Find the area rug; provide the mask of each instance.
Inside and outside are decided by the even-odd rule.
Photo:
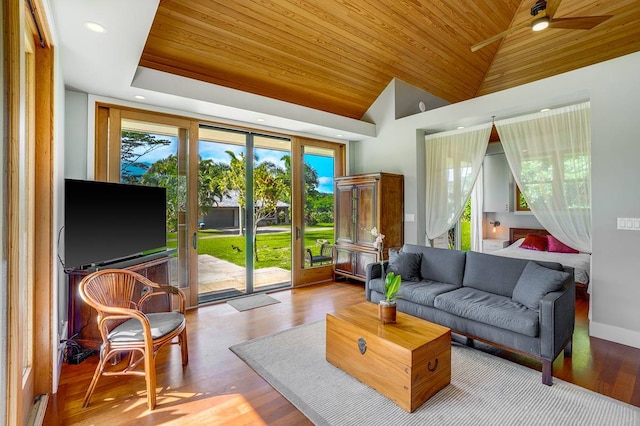
[[[249,296],[230,300],[227,303],[239,311],[244,311],[253,309],[273,304],[280,303],[280,301],[272,297],[265,294],[257,294]]]
[[[452,345],[452,379],[450,384],[430,399],[413,413],[407,413],[393,402],[332,365],[325,360],[325,321],[319,321],[232,346],[231,350],[242,359],[313,422],[318,425],[578,425],[640,425],[640,409],[555,378],[552,387],[542,385],[540,372],[461,345]]]

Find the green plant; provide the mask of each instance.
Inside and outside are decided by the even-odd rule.
[[[393,272],[389,272],[386,276],[385,281],[385,302],[389,303],[394,302],[397,297],[398,299],[397,292],[399,291],[401,283],[401,275],[397,275]]]

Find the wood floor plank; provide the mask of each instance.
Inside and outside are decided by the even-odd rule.
[[[97,357],[91,357],[79,365],[64,365],[58,393],[50,398],[45,421],[49,425],[142,425],[165,424],[195,425],[206,424],[235,425],[311,425],[310,421],[233,353],[227,348],[231,345],[325,318],[325,313],[364,301],[364,291],[361,283],[337,282],[280,291],[270,295],[283,302],[240,313],[225,303],[203,307],[188,312],[189,366],[181,367],[179,347],[164,348],[157,356],[157,376],[158,402],[155,411],[147,411],[144,378],[102,377],[87,409],[80,407],[97,362]],[[588,300],[577,299],[573,357],[567,359],[561,354],[554,364],[554,376],[586,388],[640,407],[640,350],[588,336]],[[482,346],[483,350],[539,370],[541,363],[508,352]]]

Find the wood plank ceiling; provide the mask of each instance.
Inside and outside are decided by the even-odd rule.
[[[549,29],[536,33],[527,28],[520,30],[475,52],[471,52],[470,46],[529,19],[533,0],[254,0],[161,0],[140,61],[141,66],[196,79],[349,117],[359,119],[394,77],[452,103],[512,87],[610,59],[640,50],[640,0],[597,1],[587,0],[562,0],[554,17],[613,15],[611,19],[590,30]]]

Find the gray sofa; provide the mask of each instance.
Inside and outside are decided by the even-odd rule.
[[[403,275],[397,303],[398,310],[450,328],[453,332],[467,337],[470,345],[474,339],[537,359],[542,362],[542,383],[552,385],[552,363],[564,348],[565,356],[571,356],[571,348],[575,319],[575,285],[572,268],[549,262],[535,262],[480,253],[441,249],[409,244],[405,244],[401,252],[390,251],[389,261],[385,262],[385,273],[392,271]],[[376,303],[383,299],[384,283],[381,277],[381,266],[378,262],[367,265],[365,286],[366,300]]]

